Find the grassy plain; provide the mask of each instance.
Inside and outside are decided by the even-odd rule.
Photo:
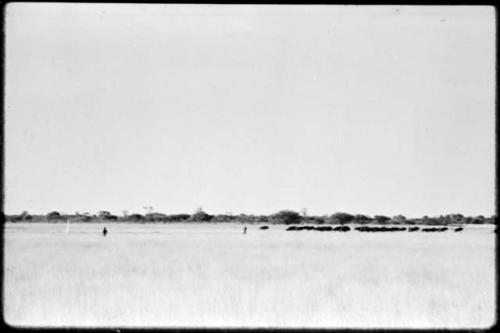
[[[100,234],[103,224],[74,224],[66,234],[66,224],[4,224],[4,321],[13,326],[74,327],[233,327],[348,328],[486,328],[495,323],[495,236],[492,226],[470,226],[460,233],[449,232],[439,233],[364,233],[353,231],[346,233],[309,231],[287,232],[284,226],[273,226],[267,231],[258,230],[258,225],[248,225],[248,233],[244,235],[240,224],[108,224],[109,235],[105,238]]]

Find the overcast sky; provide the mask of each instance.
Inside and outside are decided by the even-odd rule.
[[[144,205],[165,213],[190,213],[200,206],[209,213],[273,213],[281,209],[308,209],[309,214],[329,214],[340,211],[354,213],[416,216],[454,213],[492,215],[495,210],[495,16],[493,7],[339,6],[255,6],[108,4],[10,4],[6,7],[5,144],[5,209],[6,213],[62,211],[68,213],[107,210],[121,215],[122,210],[144,213]]]

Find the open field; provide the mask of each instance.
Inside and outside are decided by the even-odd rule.
[[[273,226],[267,231],[258,230],[259,225],[248,225],[248,234],[242,235],[242,224],[106,224],[110,234],[104,238],[100,232],[104,224],[73,224],[67,234],[65,224],[8,224],[4,226],[4,318],[9,325],[23,326],[218,327],[227,327],[394,328],[486,328],[495,323],[495,236],[492,225],[466,226],[463,232],[424,233],[418,232],[373,233],[349,232],[285,232],[285,226]]]

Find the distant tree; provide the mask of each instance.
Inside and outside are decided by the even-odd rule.
[[[237,219],[237,217],[231,215],[225,214],[218,214],[220,215],[215,215],[212,220],[214,222],[228,222],[233,221]]]
[[[405,222],[405,224],[411,225],[415,225],[417,223],[418,219],[406,219]]]
[[[26,211],[24,211],[20,213],[22,214],[8,216],[7,220],[11,222],[19,222],[32,220],[33,217]]]
[[[271,220],[275,223],[286,224],[294,224],[299,223],[303,220],[300,214],[294,211],[290,210],[283,210],[276,213],[271,216]]]
[[[213,216],[206,213],[199,208],[190,218],[191,221],[206,222],[212,220]]]
[[[318,224],[324,224],[327,217],[317,216],[311,216],[313,217],[308,217],[308,221],[309,223]]]
[[[149,213],[145,215],[145,219],[152,222],[163,222],[167,221],[167,215],[161,213],[157,213],[153,212],[154,213]]]
[[[397,216],[393,216],[392,220],[391,218],[391,223],[399,224],[400,223],[405,223],[406,219],[406,217],[402,215],[395,215]]]
[[[382,215],[375,215],[374,218],[377,223],[383,224],[390,220],[390,217]]]
[[[483,224],[485,223],[485,219],[484,216],[480,215],[479,216],[473,217],[471,223],[474,224]]]
[[[347,213],[342,212],[338,212],[329,216],[326,222],[330,224],[342,224],[351,222],[354,220],[355,216]]]
[[[429,225],[441,225],[445,223],[444,220],[439,217],[429,217],[431,218],[427,218],[424,222],[424,224]]]
[[[108,211],[99,211],[98,213],[98,217],[103,218],[105,219],[106,217],[111,215],[112,214]]]
[[[368,216],[359,214],[358,214],[354,216],[354,222],[362,224],[363,223],[367,223],[373,220],[373,219]]]
[[[268,216],[264,215],[260,215],[258,216],[257,217],[257,222],[268,222],[269,220]]]
[[[51,221],[61,219],[62,217],[60,213],[56,211],[51,211],[53,212],[49,212],[46,216],[47,220]]]
[[[472,223],[472,219],[473,221],[472,217],[468,216],[464,218],[463,221],[463,222],[467,224]]]
[[[32,220],[32,216],[26,211],[23,211],[20,215],[20,219],[23,221],[27,221]]]
[[[144,220],[144,216],[140,214],[135,213],[130,215],[127,218],[128,221],[132,221],[137,222],[142,221]]]
[[[91,221],[91,217],[87,214],[79,214],[75,216],[74,219],[75,222],[87,222]]]
[[[187,214],[175,214],[171,215],[167,215],[166,217],[166,221],[169,222],[177,222],[184,221],[189,219],[191,215]]]

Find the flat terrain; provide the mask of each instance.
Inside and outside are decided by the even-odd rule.
[[[101,235],[103,224],[73,224],[67,234],[65,224],[4,224],[4,318],[8,324],[18,326],[53,326],[212,327],[411,328],[484,328],[495,323],[495,234],[492,226],[468,226],[460,233],[449,231],[441,233],[405,232],[383,233],[296,231],[285,231],[285,226],[270,226],[271,230],[261,231],[258,225],[248,225],[248,234],[242,235],[242,224],[106,224],[109,232],[106,238]]]

